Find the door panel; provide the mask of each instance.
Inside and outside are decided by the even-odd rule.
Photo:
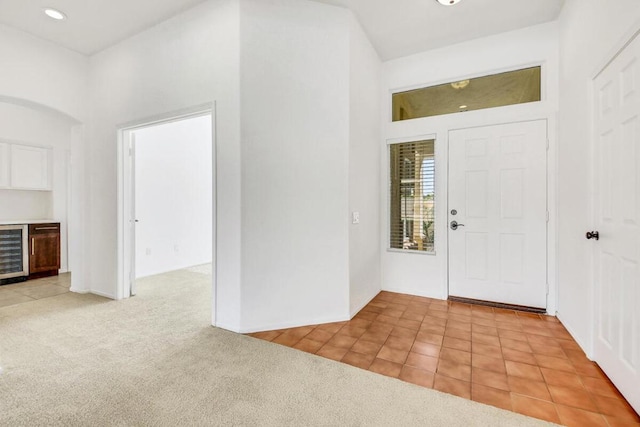
[[[546,304],[546,241],[547,202],[546,197],[546,157],[547,121],[535,121],[460,130],[449,132],[449,222],[456,221],[462,225],[456,230],[449,229],[449,293],[454,296],[544,308]]]
[[[594,275],[596,300],[594,358],[637,412],[640,411],[640,337],[640,326],[637,312],[640,305],[640,280],[639,261],[640,228],[638,222],[638,214],[640,210],[640,151],[637,146],[640,142],[640,94],[638,86],[640,79],[640,40],[636,39],[594,80],[595,108],[595,137],[594,216],[600,239],[594,242]]]

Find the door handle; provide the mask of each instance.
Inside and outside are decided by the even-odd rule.
[[[450,228],[455,231],[456,229],[457,231],[458,227],[462,227],[466,225],[462,224],[461,224],[454,220],[450,222]]]
[[[599,232],[597,231],[591,231],[586,233],[586,238],[590,240],[591,239],[599,240]]]

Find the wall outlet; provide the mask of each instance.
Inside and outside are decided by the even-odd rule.
[[[174,252],[179,252],[179,247],[176,243],[176,245],[174,245]]]
[[[359,224],[360,222],[360,213],[358,212],[352,212],[352,223],[355,224]]]

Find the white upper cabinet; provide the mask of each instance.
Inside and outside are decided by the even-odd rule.
[[[51,160],[50,149],[23,145],[10,144],[10,154],[9,158],[10,170],[10,188],[26,190],[51,190],[51,169],[50,164]]]
[[[10,184],[9,166],[10,162],[9,157],[10,152],[10,148],[9,144],[5,143],[0,143],[0,188],[8,188]]]

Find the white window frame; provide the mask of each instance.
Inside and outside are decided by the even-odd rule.
[[[438,138],[436,133],[403,138],[387,139],[385,147],[385,171],[386,175],[385,182],[385,202],[386,216],[385,233],[386,237],[385,244],[386,251],[390,252],[406,254],[412,254],[424,256],[436,256],[438,251],[436,251],[438,235],[434,234],[434,249],[431,251],[423,251],[392,248],[390,235],[391,227],[391,217],[390,213],[391,201],[390,192],[391,186],[390,149],[391,145],[406,143],[411,143],[430,140],[434,140],[434,205],[437,213],[438,200],[437,179],[438,162],[436,154],[438,143]],[[438,216],[436,213],[434,221],[434,231],[437,230],[438,220]]]

